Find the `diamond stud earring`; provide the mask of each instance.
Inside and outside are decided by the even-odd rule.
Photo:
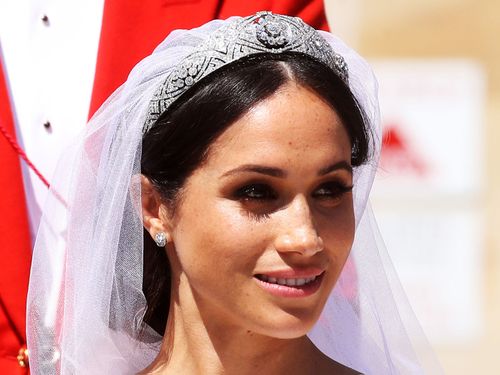
[[[154,239],[158,247],[165,247],[166,243],[167,245],[167,240],[166,235],[164,232],[160,232],[156,234]]]

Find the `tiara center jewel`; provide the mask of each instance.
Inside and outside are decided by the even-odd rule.
[[[281,22],[272,15],[266,15],[259,18],[256,30],[256,36],[257,40],[261,42],[265,46],[269,48],[281,48],[289,43],[289,37],[287,31],[287,26],[285,22]]]

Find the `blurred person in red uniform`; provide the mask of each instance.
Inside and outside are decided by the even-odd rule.
[[[328,31],[328,27],[322,0],[296,0],[292,1],[266,0],[246,2],[238,0],[170,1],[125,2],[120,0],[107,0],[105,4],[103,20],[90,114],[94,113],[109,95],[121,84],[125,81],[130,70],[144,57],[150,54],[169,32],[176,29],[190,29],[212,19],[225,19],[231,16],[246,16],[261,10],[266,10],[279,14],[283,14],[300,17],[307,23],[317,29]]]

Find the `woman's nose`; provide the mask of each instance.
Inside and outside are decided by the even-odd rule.
[[[324,245],[315,228],[309,206],[307,200],[303,197],[297,197],[290,205],[287,209],[282,212],[283,216],[283,225],[280,226],[280,231],[275,239],[275,249],[279,252],[293,252],[308,256],[312,256],[318,252],[323,250]]]

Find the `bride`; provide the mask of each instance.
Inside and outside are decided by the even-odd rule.
[[[213,21],[197,29],[175,31],[148,57],[136,66],[125,83],[102,106],[86,130],[61,160],[36,242],[28,300],[28,341],[32,373],[126,374],[130,373],[157,374],[401,374],[440,373],[435,359],[405,299],[380,238],[368,199],[381,145],[375,80],[366,62],[331,34],[314,30],[299,19],[263,12],[249,17]]]

